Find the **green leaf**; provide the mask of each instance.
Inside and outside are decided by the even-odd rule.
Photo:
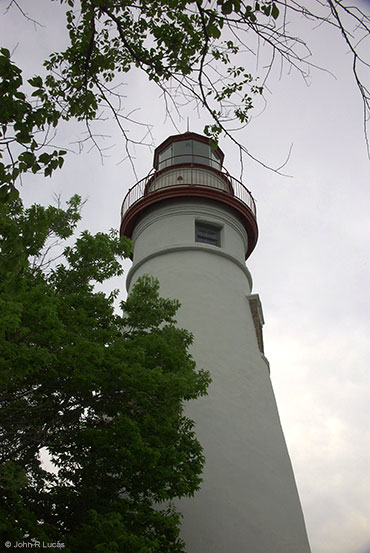
[[[41,88],[43,84],[42,78],[40,76],[36,76],[28,80],[28,83],[32,86],[37,88]]]
[[[272,9],[271,13],[272,17],[276,20],[278,18],[280,11],[279,13],[279,9],[275,3],[272,4]]]
[[[223,15],[229,15],[233,10],[233,4],[232,0],[228,0],[224,2],[221,7],[221,11]]]
[[[207,27],[207,31],[209,36],[215,38],[219,38],[221,35],[221,31],[216,25],[212,24]]]
[[[10,51],[7,49],[3,47],[1,47],[0,50],[0,52],[4,57],[9,59],[10,57]]]
[[[31,169],[32,173],[36,174],[37,172],[41,170],[41,165],[40,167],[39,163],[34,163]]]
[[[31,167],[34,162],[35,162],[36,158],[34,154],[31,152],[28,151],[24,152],[18,156],[18,159],[23,162],[29,167]]]
[[[8,196],[9,190],[9,186],[7,185],[3,185],[1,186],[0,187],[0,201],[5,201],[5,200]]]
[[[43,164],[48,164],[52,157],[50,154],[44,153],[39,156],[38,161]]]
[[[17,133],[16,133],[15,137],[18,142],[22,144],[25,144],[31,142],[31,135],[25,130],[27,129],[21,129],[23,130]]]

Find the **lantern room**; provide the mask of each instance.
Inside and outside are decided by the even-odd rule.
[[[210,143],[208,138],[197,134],[188,132],[183,135],[171,136],[156,149],[154,160],[154,165],[155,169],[160,170],[170,166],[185,164],[195,164],[208,166],[219,170],[221,169],[224,156],[219,147],[213,148]]]

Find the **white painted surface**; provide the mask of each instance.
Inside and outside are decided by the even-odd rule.
[[[187,405],[187,414],[196,421],[196,432],[205,452],[206,462],[202,487],[195,497],[179,501],[179,508],[184,515],[182,535],[186,542],[188,553],[310,553],[301,507],[282,431],[266,362],[259,351],[247,296],[251,293],[251,281],[244,263],[244,254],[247,244],[245,232],[236,214],[225,206],[203,200],[188,199],[163,202],[147,211],[136,227],[134,234],[134,263],[128,275],[129,290],[140,275],[149,274],[159,278],[161,296],[180,299],[182,305],[178,314],[178,324],[194,333],[192,352],[198,366],[210,370],[212,378],[208,396]],[[195,242],[195,219],[222,225],[221,248]]]
[[[229,191],[229,186],[223,177],[202,167],[176,167],[176,165],[159,175],[152,181],[149,187],[150,192],[156,191],[168,187],[188,185],[195,183],[204,187],[211,187],[220,190]]]

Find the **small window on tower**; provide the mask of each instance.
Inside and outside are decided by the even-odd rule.
[[[205,243],[216,246],[221,246],[221,227],[208,223],[196,221],[195,226],[195,241]]]

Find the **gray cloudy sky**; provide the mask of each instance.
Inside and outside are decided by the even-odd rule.
[[[271,365],[271,374],[284,430],[294,467],[313,553],[370,553],[370,434],[369,430],[370,294],[370,163],[367,157],[362,128],[362,108],[360,96],[351,77],[351,58],[341,40],[325,28],[313,29],[296,21],[294,31],[303,34],[310,42],[317,62],[332,71],[336,77],[321,71],[313,71],[309,87],[296,74],[273,72],[269,87],[267,108],[238,136],[258,158],[275,166],[284,160],[291,144],[293,148],[286,171],[291,177],[281,177],[248,160],[244,164],[243,181],[252,191],[257,201],[260,234],[259,243],[248,264],[253,276],[255,292],[260,294],[266,323],[264,330],[265,349]],[[128,161],[120,162],[125,154],[116,129],[110,124],[101,127],[101,131],[112,136],[105,144],[116,144],[102,165],[98,153],[85,151],[80,155],[70,154],[62,171],[49,180],[34,176],[24,179],[22,194],[27,202],[51,203],[56,192],[65,200],[75,192],[88,199],[81,227],[96,232],[119,226],[120,204],[126,192],[136,181]],[[44,27],[35,28],[14,10],[3,16],[9,0],[0,0],[2,43],[12,50],[16,47],[14,58],[28,77],[39,71],[38,65],[48,52],[61,46],[65,38],[59,4],[38,0],[23,3]],[[165,117],[158,91],[150,87],[138,72],[129,75],[124,91],[128,96],[128,106],[141,108],[137,118],[153,125],[152,132],[156,146],[176,130]],[[225,165],[231,174],[239,179],[240,169],[237,148],[222,138],[220,144],[225,153]],[[138,178],[144,177],[151,167],[152,153],[147,147],[137,147],[135,153]],[[76,140],[77,127],[70,125],[57,137],[56,144],[64,146]],[[190,116],[190,130],[201,133],[204,122],[194,111],[185,108],[183,117]],[[123,279],[111,284],[125,292]],[[186,131],[186,119],[177,123],[181,132]],[[250,72],[257,72],[256,63],[251,60]]]

